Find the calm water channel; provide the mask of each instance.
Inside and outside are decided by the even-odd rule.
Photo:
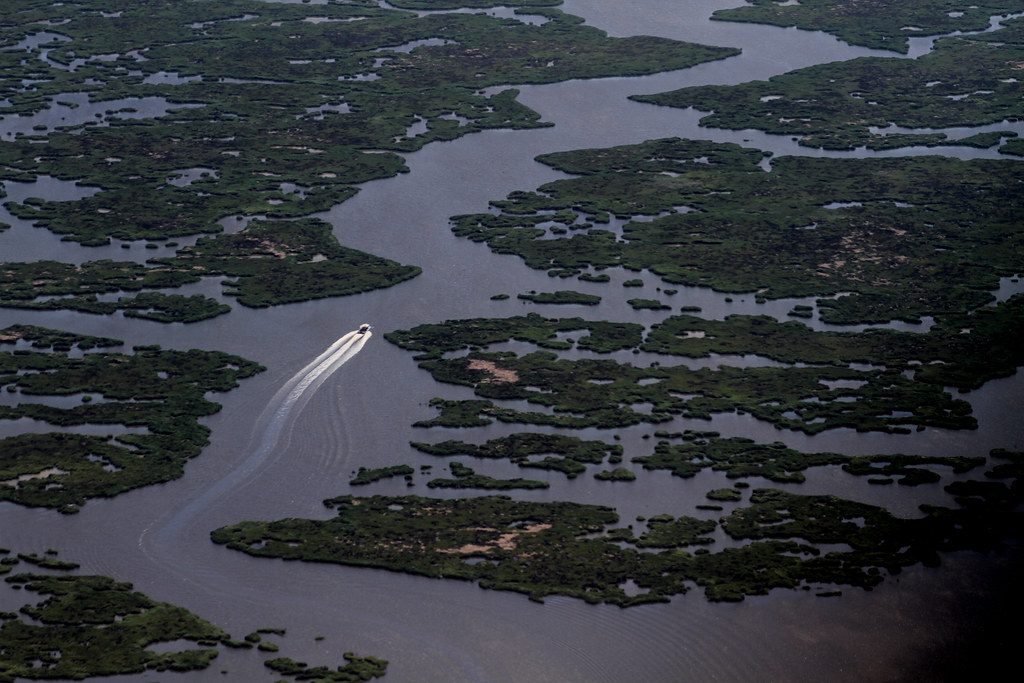
[[[255,359],[269,369],[219,400],[224,410],[206,421],[213,431],[211,444],[178,481],[87,504],[73,517],[0,503],[0,545],[34,553],[53,547],[88,571],[131,582],[152,597],[184,606],[239,636],[261,627],[286,627],[281,653],[314,664],[339,664],[348,650],[390,659],[386,681],[855,681],[928,679],[988,638],[986,615],[1002,601],[1020,553],[985,559],[966,554],[947,557],[941,570],[913,568],[871,592],[847,588],[841,598],[819,599],[806,592],[779,592],[735,604],[709,604],[697,590],[668,604],[622,610],[558,597],[538,605],[519,595],[375,570],[254,559],[209,543],[210,529],[245,519],[328,516],[321,499],[350,492],[347,482],[357,466],[442,464],[410,449],[410,439],[442,440],[462,435],[454,430],[419,433],[408,425],[435,413],[425,403],[434,396],[469,397],[457,388],[437,386],[407,355],[383,340],[379,332],[448,319],[539,313],[653,323],[657,314],[633,311],[621,286],[572,282],[572,288],[602,295],[600,307],[547,309],[489,298],[492,294],[557,289],[559,283],[511,258],[450,235],[447,218],[452,214],[485,211],[489,201],[561,176],[532,160],[539,153],[676,136],[743,142],[781,154],[821,154],[753,131],[713,131],[697,128],[698,113],[630,103],[625,97],[695,84],[744,82],[812,64],[883,53],[849,46],[820,33],[708,21],[711,11],[736,4],[731,0],[567,0],[564,9],[617,36],[645,34],[744,48],[742,57],[642,79],[607,79],[522,88],[521,99],[556,127],[532,131],[493,131],[433,145],[407,157],[411,173],[365,185],[355,198],[326,213],[342,243],[424,268],[423,275],[396,288],[350,297],[255,311],[236,307],[230,315],[186,327],[68,313],[29,313],[0,309],[0,326],[24,322],[174,348],[216,348]],[[995,446],[1024,450],[1024,430],[1017,419],[1024,386],[1019,374],[969,394],[982,426],[971,434],[930,430],[911,436],[864,435],[841,430],[814,437],[777,431],[746,416],[717,416],[710,426],[726,434],[784,441],[795,448],[860,453],[898,452],[982,455]],[[551,476],[551,490],[521,494],[521,498],[590,502],[616,506],[625,523],[640,515],[692,513],[694,501],[725,481],[710,473],[685,481],[657,472],[632,485]],[[15,226],[0,236],[2,260],[57,258],[69,261],[153,256],[141,247],[86,250],[13,219],[1,217]],[[365,321],[379,333],[313,393],[283,413],[279,390],[324,349]],[[888,506],[899,514],[913,515],[918,503],[947,501],[939,485],[890,492],[852,483],[841,471],[825,468],[810,473],[802,493],[830,492]],[[726,298],[708,290],[682,289],[671,303],[699,305],[710,318],[742,311],[784,316],[794,301],[757,306],[751,297]],[[208,671],[172,680],[273,680],[253,653],[223,652]],[[651,451],[650,426],[619,431],[627,457]],[[374,485],[372,493],[435,495],[420,475],[412,489],[400,481]],[[34,193],[73,198],[83,191],[70,184],[43,179]],[[476,441],[517,430],[497,425],[466,436]],[[500,463],[473,465],[482,473],[519,477]],[[679,421],[670,429],[709,428],[708,423]],[[644,274],[645,291],[653,295],[657,280]],[[607,439],[612,435],[594,430],[579,435]],[[950,148],[947,154],[993,154]],[[151,675],[110,680],[153,680]]]

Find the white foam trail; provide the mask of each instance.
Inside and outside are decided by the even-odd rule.
[[[341,337],[288,380],[275,394],[258,419],[257,424],[266,423],[258,445],[240,465],[213,485],[151,534],[153,527],[148,528],[139,539],[139,544],[145,554],[152,556],[157,548],[164,545],[159,540],[180,531],[186,523],[214,501],[221,498],[226,492],[242,483],[276,450],[289,422],[302,409],[317,390],[332,374],[360,351],[372,335],[370,331],[360,334],[354,331]],[[151,536],[149,542],[144,542],[147,535]]]
[[[316,391],[328,377],[360,350],[373,333],[367,332],[361,335],[353,332],[342,337],[296,374],[278,390],[268,407],[260,417],[260,421],[275,405],[279,406],[265,431],[259,447],[254,454],[261,460],[274,448],[278,441],[285,423],[293,411],[302,409]],[[246,467],[253,458],[251,455],[241,467]]]

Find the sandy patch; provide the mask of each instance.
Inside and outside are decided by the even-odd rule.
[[[519,536],[526,533],[536,533],[551,528],[551,524],[542,523],[538,523],[522,529],[502,534],[491,544],[487,545],[469,544],[453,549],[443,549],[438,551],[447,554],[474,554],[485,553],[496,548],[508,551],[514,550]]]
[[[487,372],[492,376],[483,380],[484,383],[513,382],[518,382],[519,376],[515,371],[499,368],[491,361],[476,359],[469,359],[468,369],[472,370],[482,370]]]
[[[17,487],[20,482],[36,479],[44,479],[54,475],[66,475],[70,472],[57,468],[49,468],[37,473],[21,475],[13,479],[0,481],[0,486]]]

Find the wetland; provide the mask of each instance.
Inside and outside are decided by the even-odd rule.
[[[1018,568],[1023,435],[1011,415],[1020,398],[1021,260],[1019,41],[1019,3],[871,3],[870,22],[839,0],[693,3],[685,12],[662,0],[616,9],[582,0],[274,2],[15,1],[0,25],[0,224],[0,447],[0,545],[6,545],[0,636],[21,643],[0,656],[0,677],[87,676],[187,669],[189,680],[273,680],[497,680],[744,679],[756,671],[809,681],[845,661],[853,681],[974,667],[954,653],[983,635],[993,656],[1009,634],[993,630],[989,609],[1018,595],[1002,577]],[[139,627],[124,637],[98,655],[77,645]],[[659,641],[666,632],[692,641],[697,658]],[[798,632],[809,623],[822,635],[815,648],[802,644]],[[365,319],[383,335],[347,333]]]

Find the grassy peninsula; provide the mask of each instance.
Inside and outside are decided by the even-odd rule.
[[[496,419],[504,422],[572,428],[594,427],[609,429],[646,423],[655,424],[671,421],[675,416],[706,418],[713,413],[742,411],[781,427],[813,434],[832,428],[846,427],[862,431],[909,432],[911,426],[971,429],[977,426],[969,405],[937,387],[909,380],[899,372],[834,368],[732,368],[692,370],[684,366],[640,368],[605,360],[561,360],[548,352],[536,352],[520,357],[510,354],[475,354],[467,359],[427,362],[422,364],[438,381],[472,387],[481,399],[450,401],[435,398],[430,404],[442,413],[435,419],[420,421],[417,426],[478,426]],[[492,364],[504,375],[517,377],[517,381],[484,381],[492,375],[468,367],[476,362]],[[525,411],[495,403],[501,400],[525,400],[537,407],[536,411]],[[647,411],[635,410],[633,406],[647,406]],[[832,385],[852,387],[833,390]]]
[[[549,319],[532,312],[528,315],[505,318],[476,318],[423,324],[409,330],[394,330],[385,334],[385,338],[407,350],[417,352],[416,361],[440,358],[443,354],[469,348],[477,348],[512,340],[528,342],[547,349],[561,350],[575,347],[602,353],[632,348],[641,343],[643,328],[640,324],[584,320],[580,318]],[[580,332],[574,342],[558,338],[559,333]]]
[[[43,596],[39,605],[26,604],[20,610],[21,616],[12,614],[0,624],[0,680],[33,679],[71,679],[143,672],[147,670],[184,672],[205,669],[217,654],[216,645],[230,638],[226,632],[179,607],[154,601],[133,590],[130,584],[119,583],[107,577],[78,575],[63,576],[22,573],[5,577],[5,582]],[[153,644],[188,640],[196,647],[161,653],[147,649]]]

